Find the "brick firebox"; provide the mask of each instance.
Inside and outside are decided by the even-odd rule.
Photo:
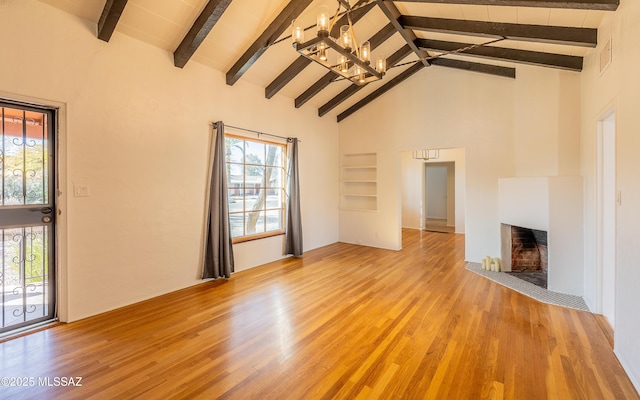
[[[548,256],[547,233],[543,231],[515,226],[511,226],[511,271],[541,271],[547,274],[548,268]]]

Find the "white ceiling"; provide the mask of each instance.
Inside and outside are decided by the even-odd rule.
[[[290,0],[233,0],[220,19],[191,59],[226,73],[287,4]],[[209,0],[129,0],[115,30],[173,53]],[[591,28],[598,28],[605,11],[559,9],[396,2],[397,7],[403,15],[413,15],[453,19]],[[287,40],[269,48],[241,78],[261,87],[267,87],[298,55]],[[39,0],[97,24],[106,0]],[[295,99],[326,73],[326,69],[312,63],[277,94]],[[500,42],[496,46],[577,56],[584,56],[590,48],[508,40]],[[365,17],[355,24],[356,35],[360,41],[365,40],[389,23],[388,18],[375,6]],[[350,85],[345,81],[333,83],[303,106],[318,108]],[[488,38],[415,31],[418,37],[467,43],[484,43]],[[332,9],[336,8],[336,0],[314,0],[298,19],[302,26],[314,25],[318,7],[325,4]],[[405,44],[401,36],[396,33],[372,53],[389,56]],[[341,112],[380,86],[380,81],[369,85],[335,109],[330,115]],[[454,57],[487,64],[517,67],[517,64],[459,56]],[[402,68],[395,68],[387,74],[390,78],[401,72]]]

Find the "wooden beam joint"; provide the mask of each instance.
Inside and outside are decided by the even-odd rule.
[[[98,39],[108,42],[112,35],[123,12],[128,0],[107,0],[100,18],[98,22]]]
[[[229,5],[232,0],[210,0],[192,26],[174,53],[174,65],[179,68],[183,68],[213,28]]]
[[[265,30],[236,62],[226,74],[226,82],[229,86],[235,84],[240,78],[257,60],[278,37],[290,27],[291,21],[297,17],[313,0],[291,0]]]

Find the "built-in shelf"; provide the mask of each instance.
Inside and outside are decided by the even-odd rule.
[[[357,154],[344,154],[342,157],[340,182],[341,182],[341,198],[340,205],[342,210],[361,211],[377,211],[377,153],[359,153]]]

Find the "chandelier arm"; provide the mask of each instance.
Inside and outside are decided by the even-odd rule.
[[[360,59],[360,51],[355,34],[351,18],[350,12],[347,12],[347,16],[349,24],[349,28],[352,39],[353,45],[355,49],[356,56]]]
[[[331,23],[329,27],[328,31],[331,32],[336,22],[337,22],[340,11],[341,5],[339,2],[335,13]]]

